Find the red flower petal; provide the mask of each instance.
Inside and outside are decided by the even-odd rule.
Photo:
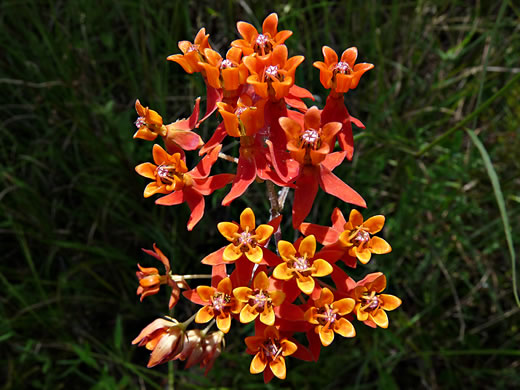
[[[180,190],[182,191],[176,191],[172,193],[157,199],[156,199],[155,203],[159,205],[169,206],[173,205],[177,205],[183,203],[185,200],[184,191]]]
[[[232,187],[230,191],[225,197],[222,202],[222,205],[226,206],[230,204],[233,200],[242,195],[256,177],[256,167],[255,160],[252,158],[243,157],[242,154],[239,159],[237,173],[233,182]]]
[[[196,127],[199,127],[201,123],[211,115],[217,108],[217,103],[222,101],[223,93],[222,89],[217,89],[210,86],[206,85],[207,94],[207,98],[206,111],[204,116],[196,125]]]
[[[224,139],[227,135],[226,128],[225,130],[224,122],[220,123],[222,124],[219,124],[212,136],[204,145],[199,151],[199,155],[202,155],[206,153],[216,146],[221,144]]]
[[[294,198],[292,214],[293,220],[293,227],[296,229],[302,223],[309,213],[311,209],[318,190],[318,181],[314,175],[301,174],[296,181],[296,188]]]
[[[322,165],[320,167],[319,183],[321,188],[326,192],[348,203],[363,207],[366,207],[366,203],[362,197],[358,193],[332,173],[332,172]],[[296,195],[295,200],[296,202]]]
[[[188,230],[191,231],[195,225],[199,222],[202,217],[204,213],[205,202],[203,196],[197,192],[189,189],[184,190],[186,200],[191,211],[191,214],[188,220],[187,227]]]
[[[201,262],[204,264],[210,265],[214,265],[223,264],[224,262],[222,255],[225,249],[225,247],[222,248],[206,256]]]

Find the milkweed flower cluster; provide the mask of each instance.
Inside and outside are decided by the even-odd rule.
[[[362,196],[332,172],[336,167],[352,158],[354,151],[352,124],[364,129],[362,122],[350,115],[344,103],[344,94],[357,87],[363,74],[374,66],[368,63],[356,63],[357,48],[347,48],[340,57],[329,47],[323,46],[324,61],[315,62],[322,86],[330,91],[323,109],[306,104],[314,95],[295,83],[295,71],[304,60],[303,55],[289,56],[285,41],[293,34],[289,30],[278,30],[278,16],[273,13],[264,20],[261,31],[247,22],[238,22],[237,28],[241,38],[232,42],[225,56],[214,50],[203,27],[192,42],[179,41],[180,54],[172,54],[167,59],[178,64],[189,74],[200,73],[206,85],[206,107],[204,116],[200,117],[200,98],[196,99],[192,113],[188,118],[165,124],[160,114],[136,101],[137,120],[135,137],[152,142],[162,137],[163,145],[153,144],[152,161],[136,166],[137,173],[150,180],[144,191],[144,197],[158,196],[155,203],[166,207],[186,202],[191,212],[186,228],[191,231],[204,216],[205,197],[229,185],[229,189],[221,203],[225,207],[244,194],[255,180],[266,183],[271,206],[270,216],[259,223],[252,208],[245,208],[235,221],[221,221],[216,227],[222,238],[222,247],[201,259],[202,263],[211,267],[210,283],[191,288],[186,281],[205,275],[176,275],[170,268],[169,260],[154,243],[153,250],[143,250],[162,263],[165,269],[164,275],[157,268],[138,265],[138,294],[142,299],[157,293],[163,285],[171,290],[169,309],[175,307],[181,295],[201,307],[184,323],[170,317],[159,318],[147,325],[133,342],[151,351],[149,367],[172,360],[186,361],[186,367],[199,365],[208,371],[224,347],[224,339],[233,326],[254,322],[255,334],[244,339],[246,352],[253,355],[249,371],[253,374],[263,373],[266,384],[274,377],[285,379],[287,357],[317,362],[322,347],[328,347],[337,335],[347,338],[356,337],[355,321],[371,327],[387,328],[389,324],[387,312],[400,307],[401,299],[386,293],[386,276],[379,272],[369,274],[359,281],[354,281],[343,268],[369,263],[373,255],[389,253],[392,247],[378,235],[384,226],[385,216],[378,215],[365,219],[358,210],[352,209],[347,220],[339,208],[331,212],[332,226],[328,227],[306,222],[319,189],[352,205],[367,207]],[[294,242],[283,240],[280,226],[285,199],[289,190],[294,190],[292,209],[292,227],[303,235]],[[201,124],[214,113],[221,119],[210,139],[205,141],[196,133]],[[231,173],[211,175],[212,167],[220,159],[232,164]],[[238,147],[238,156],[221,154],[223,144],[234,139]],[[189,161],[186,151],[198,150],[199,162]],[[193,323],[208,324],[205,329],[189,328]],[[294,336],[303,332],[307,342],[302,344]],[[295,232],[287,232],[287,237],[293,237]],[[218,330],[210,332],[214,324]]]

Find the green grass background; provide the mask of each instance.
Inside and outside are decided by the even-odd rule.
[[[520,208],[520,81],[520,6],[514,1],[258,1],[65,1],[5,0],[0,3],[0,213],[1,262],[0,267],[0,385],[2,389],[161,389],[173,384],[177,389],[276,389],[383,389],[408,388],[507,389],[520,387],[519,310],[513,297],[514,240],[519,248]],[[311,62],[322,60],[321,45],[328,45],[338,51],[357,45],[362,60],[376,65],[345,98],[352,114],[366,123],[366,131],[356,131],[356,154],[352,163],[346,163],[334,171],[363,195],[368,205],[365,216],[383,213],[388,217],[384,235],[394,250],[351,273],[355,279],[375,270],[387,273],[390,292],[403,298],[403,306],[390,314],[390,328],[373,330],[355,322],[357,338],[337,340],[324,350],[317,364],[288,359],[288,379],[264,386],[261,376],[249,375],[250,356],[244,353],[243,338],[252,332],[251,326],[235,326],[227,339],[227,348],[206,378],[198,368],[184,371],[178,362],[146,370],[147,350],[129,344],[145,325],[166,312],[166,291],[139,303],[136,294],[135,264],[154,265],[139,249],[157,243],[170,258],[176,273],[207,272],[198,260],[224,244],[214,225],[219,221],[236,219],[243,206],[252,205],[259,219],[268,219],[264,186],[256,185],[228,209],[219,206],[225,190],[208,199],[205,217],[191,233],[186,232],[187,205],[165,208],[141,197],[146,181],[134,172],[134,165],[150,159],[151,143],[133,139],[136,98],[159,111],[168,122],[187,115],[195,97],[205,93],[199,75],[185,75],[180,66],[164,59],[178,52],[177,41],[191,40],[200,27],[206,26],[213,46],[223,54],[230,41],[238,37],[234,22],[244,19],[258,26],[271,11],[279,12],[280,28],[295,31],[287,43],[291,55],[304,54],[306,59],[297,72],[297,83],[314,91],[322,108],[326,93]],[[346,215],[351,207],[321,193],[308,220],[328,225],[332,207],[340,207]],[[175,317],[186,319],[195,308],[186,302],[176,308]],[[201,134],[207,141],[214,123],[204,124]],[[220,161],[216,171],[231,171],[231,167]],[[288,225],[283,238],[293,239]],[[290,201],[284,215],[290,216]]]

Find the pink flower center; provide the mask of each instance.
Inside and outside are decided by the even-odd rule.
[[[260,313],[263,312],[266,305],[269,307],[270,306],[272,301],[268,292],[264,290],[260,290],[258,289],[253,291],[253,293],[248,302],[249,306],[255,307],[256,305],[256,311]]]
[[[309,269],[310,264],[309,259],[308,261],[306,257],[299,257],[295,258],[292,264],[292,268],[295,270],[302,272],[305,271]]]
[[[330,324],[334,323],[337,319],[337,310],[333,310],[329,305],[325,305],[325,307],[320,308],[318,311],[318,315],[317,315],[319,323],[322,325]]]
[[[187,52],[188,53],[194,51],[198,51],[199,45],[192,44],[188,47]]]
[[[156,169],[156,173],[163,183],[168,184],[172,183],[174,180],[174,178],[177,173],[174,165],[159,165]]]
[[[277,358],[278,356],[282,351],[279,344],[276,340],[270,339],[263,342],[262,348],[264,351],[265,356],[272,359],[273,360]]]
[[[212,299],[212,303],[213,309],[220,312],[224,309],[226,305],[230,302],[231,298],[229,295],[220,292],[216,292],[213,297]]]
[[[235,115],[238,117],[240,117],[241,114],[247,110],[247,107],[238,107],[235,112]]]
[[[356,235],[353,240],[353,243],[357,246],[361,245],[369,241],[370,239],[370,235],[367,231],[363,230],[359,230],[359,231]]]
[[[139,116],[135,122],[134,121],[135,126],[139,129],[144,126],[146,125],[145,118],[141,116],[140,117]]]
[[[272,78],[276,78],[278,75],[278,66],[274,65],[272,65],[266,68],[268,69],[265,70],[265,74],[270,77]]]
[[[268,42],[268,37],[262,34],[259,34],[256,40],[256,44],[261,47],[264,47]]]
[[[220,67],[222,69],[230,68],[234,67],[234,65],[230,60],[226,59],[224,59],[221,64]]]
[[[334,68],[334,70],[340,73],[345,74],[350,74],[352,73],[352,69],[347,62],[339,61]]]

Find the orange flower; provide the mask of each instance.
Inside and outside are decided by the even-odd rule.
[[[293,159],[304,165],[319,165],[327,156],[331,151],[331,145],[337,133],[341,128],[341,123],[337,122],[330,122],[321,127],[321,112],[316,106],[312,106],[306,113],[304,117],[304,125],[303,129],[297,121],[289,118],[280,118],[279,122],[287,137],[287,148],[290,152]]]
[[[243,39],[235,40],[230,44],[234,47],[240,48],[245,56],[248,56],[254,53],[260,56],[265,56],[271,53],[275,47],[282,44],[292,35],[292,31],[286,30],[278,32],[278,17],[276,13],[272,13],[264,20],[262,28],[262,34],[259,34],[254,26],[246,22],[237,22],[237,28]]]
[[[344,337],[354,337],[356,334],[353,326],[344,316],[353,311],[355,303],[354,299],[350,298],[345,298],[335,301],[333,293],[327,288],[323,288],[319,299],[314,302],[314,306],[310,307],[305,313],[305,320],[312,324],[317,325],[314,329],[319,336],[323,346],[327,346],[331,344],[334,339],[334,332]]]
[[[253,105],[252,99],[247,95],[243,95],[239,98],[235,107],[223,102],[216,103],[224,121],[224,125],[228,135],[235,137],[252,136],[258,132],[264,125],[264,110],[265,100],[260,100]]]
[[[211,48],[209,44],[209,35],[205,34],[205,28],[201,28],[195,38],[193,43],[186,41],[180,41],[178,44],[179,49],[184,53],[182,54],[171,55],[166,59],[168,60],[176,62],[183,67],[183,68],[187,73],[191,74],[195,72],[200,72],[202,69],[198,62],[205,62],[204,49]]]
[[[133,138],[138,138],[150,141],[155,140],[158,135],[165,136],[167,133],[167,128],[163,123],[163,119],[156,111],[152,110],[147,107],[143,107],[138,99],[137,99],[135,103],[135,108],[139,116],[135,122],[134,122],[138,130],[134,135]]]
[[[323,46],[322,50],[325,62],[317,61],[312,65],[320,70],[320,80],[324,88],[329,88],[338,93],[345,93],[350,89],[356,88],[362,75],[375,66],[369,63],[361,63],[354,65],[358,54],[357,48],[352,47],[344,51],[339,62],[336,52],[327,46]]]
[[[260,315],[260,321],[264,324],[269,326],[274,324],[275,320],[275,315],[273,307],[280,306],[285,298],[285,293],[277,290],[269,290],[270,283],[266,273],[262,271],[257,274],[253,281],[253,289],[246,287],[238,287],[233,290],[233,294],[237,300],[245,304],[240,312],[240,322],[245,323],[253,321]]]
[[[242,62],[242,51],[237,48],[232,48],[228,50],[225,60],[218,52],[208,48],[204,50],[204,55],[207,62],[199,62],[198,64],[204,71],[207,82],[212,88],[222,88],[227,91],[233,91],[238,89],[241,84],[245,84],[248,74],[247,68],[245,66]]]
[[[244,63],[251,74],[247,79],[247,83],[253,85],[256,93],[263,98],[269,98],[276,101],[281,99],[289,94],[289,89],[294,85],[295,73],[297,67],[304,60],[304,56],[294,56],[288,59],[288,51],[286,45],[278,45],[273,50],[271,55],[267,61],[255,56],[248,56],[243,59]]]
[[[297,249],[289,242],[281,240],[278,243],[278,251],[284,262],[275,267],[273,274],[274,277],[281,280],[289,280],[295,278],[298,286],[301,291],[308,295],[312,293],[315,287],[314,277],[322,277],[331,274],[333,269],[331,265],[326,261],[322,259],[314,259],[316,247],[316,241],[314,236],[310,235],[302,240]]]
[[[180,152],[170,155],[160,146],[155,144],[153,148],[153,158],[156,165],[149,163],[145,163],[138,165],[135,169],[142,176],[155,180],[147,185],[144,191],[144,197],[149,197],[157,193],[166,194],[182,189],[187,184],[191,184],[191,179],[190,175],[184,175],[188,170],[185,163],[181,158]]]
[[[240,225],[233,222],[222,222],[217,225],[218,230],[227,240],[231,242],[225,249],[222,256],[224,261],[233,262],[237,260],[244,255],[252,262],[257,264],[261,262],[264,256],[262,246],[266,243],[273,233],[274,229],[271,225],[263,224],[256,227],[255,216],[251,208],[247,208],[240,214]]]
[[[152,367],[159,364],[172,360],[183,350],[185,338],[185,326],[169,316],[164,319],[157,319],[144,328],[136,338],[132,342],[132,344],[144,345],[147,349],[152,351],[147,367]]]
[[[226,333],[229,331],[231,324],[231,313],[236,314],[240,312],[241,306],[232,293],[232,284],[230,278],[228,277],[221,280],[218,284],[217,288],[206,286],[198,286],[196,290],[200,298],[205,304],[197,313],[195,318],[195,322],[200,323],[205,323],[216,317],[216,322],[217,326],[222,332]]]
[[[344,248],[348,248],[348,254],[353,257],[356,257],[361,263],[365,264],[370,261],[372,253],[377,254],[384,254],[389,253],[392,249],[390,245],[383,239],[377,236],[371,237],[382,229],[386,218],[382,215],[377,215],[370,218],[363,222],[363,217],[355,208],[350,212],[349,221],[344,225],[344,230],[339,236],[339,242]]]
[[[274,375],[280,379],[285,379],[286,375],[286,370],[285,357],[294,354],[298,348],[296,344],[286,338],[281,338],[278,330],[273,325],[265,328],[263,336],[253,336],[244,338],[247,346],[247,352],[251,354],[255,354],[250,366],[250,374],[257,374],[263,372],[268,365]]]
[[[374,327],[378,326],[382,328],[387,328],[389,323],[386,311],[390,311],[395,309],[401,305],[402,301],[396,296],[385,294],[380,294],[386,287],[386,276],[379,272],[367,275],[362,281],[358,282],[352,293],[352,296],[356,302],[354,309],[358,320],[363,322],[367,325]]]

